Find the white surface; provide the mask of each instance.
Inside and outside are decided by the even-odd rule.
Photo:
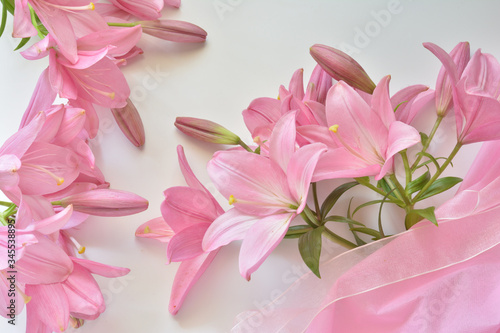
[[[354,56],[377,83],[383,75],[392,74],[391,91],[413,84],[422,83],[433,87],[440,66],[437,60],[421,46],[422,42],[431,41],[449,50],[460,41],[469,40],[473,51],[480,48],[500,58],[500,45],[498,41],[500,1],[416,1],[248,0],[183,0],[181,10],[165,10],[165,17],[185,20],[199,25],[209,32],[206,45],[181,45],[143,37],[139,45],[145,52],[144,56],[130,64],[124,71],[132,91],[132,97],[144,120],[147,138],[144,149],[137,149],[129,143],[114,124],[110,113],[101,113],[101,132],[92,145],[100,167],[113,188],[134,192],[150,200],[150,210],[134,216],[121,218],[90,218],[74,235],[87,249],[86,258],[108,264],[132,268],[129,276],[120,280],[98,279],[108,301],[108,309],[98,320],[86,322],[78,332],[100,333],[105,332],[228,332],[237,313],[264,303],[286,289],[301,272],[297,272],[300,262],[295,240],[279,246],[248,283],[238,273],[238,243],[222,250],[211,266],[192,291],[179,314],[173,318],[167,311],[171,285],[178,264],[165,265],[165,248],[158,242],[133,237],[135,230],[141,223],[160,215],[160,206],[165,188],[184,184],[175,153],[176,146],[182,143],[193,169],[203,182],[210,182],[203,167],[217,147],[198,143],[178,132],[173,125],[176,116],[191,116],[211,119],[229,128],[249,141],[241,115],[252,99],[263,96],[276,97],[280,83],[287,86],[293,71],[304,67],[306,82],[315,64],[309,53],[309,47],[316,43],[357,48]],[[0,138],[2,142],[16,130],[39,74],[46,65],[46,61],[27,61],[11,51],[17,43],[5,35],[0,40],[2,118],[0,124]],[[18,326],[12,327],[0,319],[0,331],[5,332],[24,332],[25,314],[17,318]],[[386,9],[392,5],[398,12],[387,17],[383,25],[377,24],[373,14]],[[458,158],[466,164],[470,163],[473,148],[460,153]],[[371,36],[362,40],[358,30],[371,29]],[[152,78],[150,73],[155,71],[163,74]]]

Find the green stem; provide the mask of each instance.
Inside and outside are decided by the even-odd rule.
[[[0,205],[4,206],[9,207],[13,204],[12,202],[0,201]]]
[[[240,139],[238,142],[239,145],[249,152],[255,153],[254,152],[254,151]]]
[[[308,219],[312,222],[315,227],[319,226],[320,225],[319,221],[316,216],[307,205],[304,208],[303,212]]]
[[[405,169],[405,185],[407,186],[412,180],[412,173],[409,165],[409,161],[407,156],[406,149],[400,152],[400,153],[402,157],[403,164]]]
[[[312,184],[313,197],[315,206],[316,216],[318,220],[320,223],[321,225],[321,215],[319,203],[317,193],[317,185],[314,181]]]
[[[410,205],[411,203],[406,194],[405,190],[397,179],[395,175],[393,174],[392,173],[389,177],[388,182],[396,189],[395,193],[400,195],[401,199],[406,205]]]
[[[438,116],[430,133],[427,140],[423,146],[422,150],[420,152],[425,153],[429,146],[440,124],[443,119],[443,116],[439,115]],[[418,165],[423,156],[424,155],[419,155],[411,167],[411,172],[413,173]]]
[[[338,235],[334,233],[327,228],[325,228],[323,235],[324,235],[330,240],[333,242],[338,244],[348,249],[353,249],[357,247],[357,245]]]
[[[413,199],[413,203],[417,202],[418,200],[426,191],[438,178],[446,168],[451,162],[462,146],[462,142],[458,142],[449,156],[443,164],[436,172],[433,176],[426,184],[418,193]]]

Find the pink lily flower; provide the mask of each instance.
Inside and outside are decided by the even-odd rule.
[[[496,140],[500,139],[500,108],[498,84],[500,80],[500,65],[494,57],[488,54],[484,54],[479,50],[475,53],[465,68],[461,76],[459,76],[459,69],[451,57],[442,49],[436,45],[431,43],[424,43],[424,46],[430,50],[441,61],[449,76],[451,82],[453,93],[453,103],[456,119],[458,143],[466,144],[484,141]]]
[[[452,83],[444,66],[442,66],[438,75],[436,86],[436,98],[435,103],[438,116],[439,115],[445,116],[453,106],[452,100],[453,96],[453,92]],[[461,76],[466,66],[470,60],[470,44],[467,42],[461,42],[455,46],[455,47],[449,54],[456,66],[458,78]]]
[[[75,326],[80,324],[82,319],[89,320],[95,320],[105,309],[105,303],[100,288],[91,273],[111,278],[118,277],[128,274],[129,269],[104,265],[93,261],[75,258],[72,257],[73,269],[71,273],[63,282],[50,284],[42,284],[26,285],[26,293],[31,297],[31,301],[27,305],[27,332],[38,332],[42,327],[50,332],[55,331],[63,331],[67,329],[69,322]]]
[[[389,96],[389,86],[390,76],[386,76],[379,83],[374,90],[370,105],[351,87],[342,81],[333,86],[328,93],[326,108],[328,125],[340,147],[332,150],[322,156],[315,173],[314,181],[332,178],[338,178],[372,176],[377,180],[392,172],[394,155],[403,150],[421,141],[418,131],[405,123],[396,120]]]
[[[140,237],[153,238],[163,242],[167,242],[167,256],[169,261],[178,261],[182,262],[176,274],[172,288],[169,306],[169,312],[175,315],[179,310],[189,291],[205,271],[216,256],[218,250],[204,251],[201,244],[205,232],[212,222],[225,212],[215,199],[196,177],[189,166],[184,153],[182,146],[177,147],[180,168],[189,187],[175,187],[165,190],[165,200],[161,205],[162,217],[146,222],[137,229],[136,235]]]
[[[435,100],[435,90],[430,90],[428,86],[420,85],[413,85],[402,89],[396,93],[391,98],[391,105],[395,112],[395,119],[409,125],[410,125],[415,118],[421,111],[429,108],[431,103]]]
[[[326,147],[320,143],[308,145],[296,150],[295,135],[295,113],[290,113],[279,120],[275,127],[270,142],[269,158],[259,155],[237,150],[216,152],[207,168],[210,176],[218,189],[235,207],[216,219],[206,232],[203,242],[203,248],[207,251],[211,251],[229,243],[234,240],[243,239],[240,255],[240,274],[249,281],[251,275],[262,263],[283,238],[293,218],[302,212],[306,204],[309,187],[314,170],[321,155],[326,151]]]
[[[318,131],[318,126],[312,125],[326,125],[326,120],[324,103],[328,89],[332,86],[332,80],[331,78],[319,65],[315,67],[305,92],[303,85],[303,70],[299,69],[294,73],[290,82],[288,90],[281,86],[278,99],[268,98],[258,98],[252,101],[247,109],[243,111],[243,117],[246,125],[253,137],[257,142],[262,142],[269,139],[275,125],[282,116],[290,112],[299,110],[297,117],[297,124],[302,128],[308,128],[311,130],[304,129],[298,139],[299,141],[303,141],[302,136],[306,136],[306,132],[311,133]],[[307,141],[301,143],[306,145]]]
[[[108,57],[126,53],[136,44],[141,34],[141,28],[137,26],[129,28],[109,29],[90,34],[77,40],[78,56],[78,62],[72,63],[59,52],[55,47],[54,41],[50,35],[43,40],[21,53],[24,57],[31,60],[39,59],[49,54],[49,79],[52,86],[58,93],[60,97],[67,98],[72,100],[81,99],[110,108],[124,107],[129,96],[130,90],[124,76],[114,62]]]
[[[1,177],[0,189],[17,205],[21,204],[21,195],[42,195],[59,191],[70,185],[78,175],[77,157],[71,150],[52,144],[36,140],[39,133],[45,123],[46,116],[41,111],[30,123],[8,139],[0,149],[0,179]]]
[[[108,28],[106,22],[98,14],[93,12],[94,4],[87,0],[73,0],[69,6],[67,0],[15,0],[14,30],[13,37],[27,37],[36,35],[37,31],[31,24],[31,18],[29,9],[29,5],[31,5],[43,24],[58,46],[62,55],[71,63],[75,63],[78,59],[76,39],[80,37],[77,29],[81,29],[85,26],[86,32],[102,30]],[[73,21],[78,24],[73,25]]]

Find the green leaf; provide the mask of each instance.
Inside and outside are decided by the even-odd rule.
[[[25,37],[27,38],[23,38],[18,45],[14,50],[15,51],[16,51],[23,47],[30,39],[30,37]]]
[[[259,146],[255,149],[254,153],[259,154],[260,154],[261,150],[261,146]]]
[[[4,3],[2,6],[2,16],[0,26],[0,37],[2,36],[5,29],[7,17],[7,8]]]
[[[405,218],[405,225],[406,229],[410,228],[418,222],[425,218],[437,226],[438,225],[437,220],[435,214],[435,207],[432,206],[425,209],[419,209],[408,212]]]
[[[424,152],[420,152],[415,155],[421,155],[426,157],[430,159],[435,165],[438,170],[440,168],[440,166],[436,158],[435,158],[431,155],[428,153]]]
[[[429,180],[430,178],[430,174],[428,171],[423,174],[414,180],[408,183],[405,189],[406,193],[409,195],[418,191],[420,191]]]
[[[343,184],[342,184],[332,191],[324,201],[321,207],[321,216],[323,220],[328,214],[340,197],[347,191],[353,187],[359,184],[358,182],[351,182]]]
[[[305,263],[311,270],[315,275],[321,278],[319,270],[319,263],[321,252],[322,245],[322,241],[321,237],[324,230],[324,226],[321,226],[304,234],[300,237],[298,242],[299,250],[301,256]]]
[[[418,201],[425,199],[443,192],[451,188],[462,181],[462,179],[457,177],[446,177],[438,179],[419,197]]]
[[[374,237],[373,240],[381,239],[382,237],[380,233],[376,230],[370,228],[364,227],[359,227],[354,228],[351,228],[351,231],[354,231],[362,233],[373,236]]]
[[[354,224],[364,226],[364,224],[347,217],[340,216],[336,215],[333,215],[328,217],[323,220],[325,222],[336,222]]]
[[[351,230],[352,233],[358,246],[361,246],[366,244],[366,242],[359,237],[356,232]],[[351,198],[347,209],[347,218],[352,219],[351,210],[351,206],[353,198]],[[353,228],[353,224],[349,223],[349,227],[350,229]],[[367,176],[366,178],[368,178]]]
[[[382,200],[372,200],[360,205],[361,206],[356,207],[352,214],[354,216],[358,210],[359,211],[362,208],[372,205],[377,204],[382,202]]]
[[[428,137],[425,133],[421,132],[419,132],[421,140],[422,145],[425,146],[429,138]]]
[[[308,232],[313,230],[313,228],[311,226],[307,225],[295,225],[297,226],[293,226],[289,227],[287,232],[284,238],[289,239],[298,238],[302,235]]]
[[[6,7],[10,14],[14,15],[14,0],[2,0],[2,5]]]
[[[377,182],[377,187],[381,188],[383,190],[387,193],[390,193],[391,196],[397,199],[397,198],[393,192],[394,192],[394,190],[390,188],[390,187],[387,182],[383,177],[382,179]]]

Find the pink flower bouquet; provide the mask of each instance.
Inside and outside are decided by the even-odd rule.
[[[500,235],[496,217],[499,204],[497,182],[500,172],[498,160],[500,129],[499,89],[500,65],[491,55],[476,51],[471,58],[469,43],[459,43],[449,54],[434,44],[423,44],[443,63],[434,90],[424,85],[413,85],[391,94],[389,88],[391,76],[385,76],[376,84],[356,61],[341,51],[322,45],[313,45],[310,53],[318,63],[304,91],[302,69],[294,72],[288,88],[280,86],[278,98],[256,98],[242,114],[254,143],[246,144],[238,135],[211,121],[186,117],[178,117],[175,124],[181,132],[204,142],[238,146],[216,152],[207,165],[208,176],[229,205],[221,206],[192,173],[182,148],[178,147],[179,163],[188,187],[167,188],[162,206],[162,217],[146,222],[137,229],[136,236],[156,239],[167,244],[167,261],[182,262],[173,285],[169,310],[174,314],[178,312],[186,295],[222,247],[236,240],[242,240],[239,258],[239,273],[248,280],[280,242],[297,238],[299,253],[311,271],[298,280],[282,295],[262,309],[240,314],[233,328],[234,332],[426,332],[431,331],[492,332],[498,329],[497,298],[495,255]],[[442,175],[464,144],[486,142],[465,179]],[[456,144],[445,157],[433,156],[429,148],[444,117],[455,117]],[[351,198],[346,212],[339,212],[338,205],[353,187],[362,187],[374,193],[376,199],[363,202]],[[325,240],[350,250],[332,258],[321,256]],[[439,206],[433,205],[433,197],[463,182],[453,198]],[[395,222],[381,217],[389,205],[401,210],[402,218]],[[378,204],[378,214],[364,217],[359,211]],[[434,118],[434,126],[422,128],[421,118]],[[471,281],[484,274],[489,277],[469,289]],[[341,228],[347,229],[351,236],[341,236]],[[332,180],[343,181],[331,189]]]

